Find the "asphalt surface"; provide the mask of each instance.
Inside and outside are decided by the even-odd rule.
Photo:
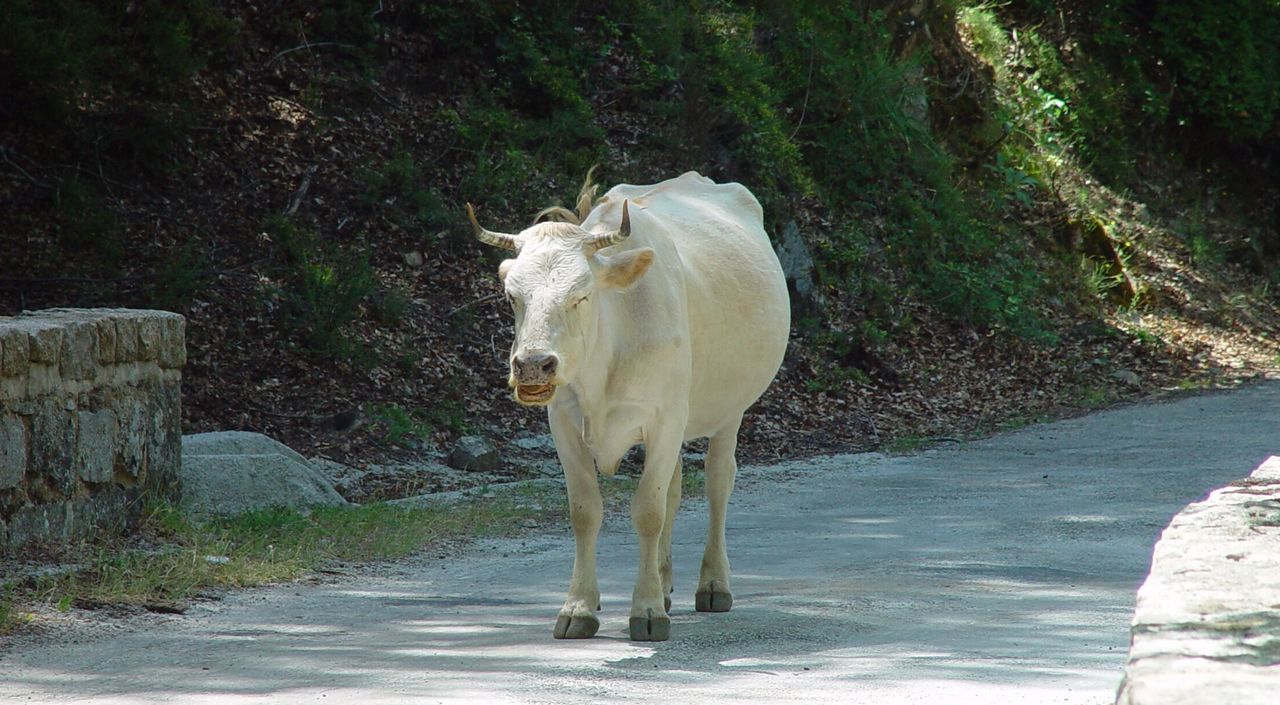
[[[1280,453],[1280,384],[1273,382],[1242,390],[1104,412],[906,457],[843,456],[743,470],[730,512],[729,545],[734,571],[735,608],[728,614],[696,614],[693,604],[706,507],[687,500],[676,525],[672,639],[662,644],[627,641],[628,601],[637,558],[625,515],[607,523],[599,554],[604,607],[600,635],[589,641],[554,641],[550,635],[567,583],[573,554],[568,527],[525,539],[481,543],[448,560],[426,556],[377,575],[240,593],[145,629],[23,649],[0,657],[0,702],[184,703],[626,703],[1088,703],[1111,703],[1125,663],[1135,590],[1146,574],[1153,544],[1172,515],[1213,488],[1245,476],[1268,455]]]

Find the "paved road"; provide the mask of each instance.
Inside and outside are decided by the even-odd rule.
[[[1134,590],[1143,578],[1158,531],[1178,509],[1280,451],[1280,383],[1235,392],[1125,409],[1030,428],[981,442],[905,457],[847,456],[746,470],[729,519],[736,599],[729,615],[698,614],[692,608],[705,508],[689,501],[676,524],[676,590],[671,642],[639,645],[626,640],[627,610],[635,559],[625,518],[606,527],[600,561],[605,610],[600,635],[591,641],[553,641],[550,634],[568,576],[571,552],[567,529],[531,539],[485,543],[454,560],[421,559],[389,575],[243,593],[148,630],[9,654],[0,661],[0,702],[184,703],[558,703],[637,702],[686,703],[1110,703],[1125,660]]]

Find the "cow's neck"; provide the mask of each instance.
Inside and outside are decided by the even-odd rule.
[[[609,416],[612,408],[609,396],[610,371],[616,368],[617,342],[607,329],[607,322],[616,318],[618,312],[606,311],[602,308],[597,310],[603,319],[596,328],[597,334],[583,357],[584,364],[569,386],[573,392],[581,419],[579,431],[598,462],[603,468],[613,462],[609,456],[616,454],[610,442]]]
[[[594,446],[603,428],[608,412],[606,391],[608,384],[608,362],[612,351],[602,350],[598,344],[595,349],[588,351],[586,359],[590,361],[570,385],[578,404],[578,409],[584,421],[581,430],[584,440],[590,446]]]

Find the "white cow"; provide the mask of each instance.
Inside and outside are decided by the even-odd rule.
[[[468,203],[468,216],[480,240],[516,252],[498,270],[516,319],[508,382],[518,403],[547,407],[551,431],[565,473],[576,552],[568,595],[553,631],[556,638],[590,638],[597,632],[600,597],[596,573],[596,542],[603,515],[596,471],[612,476],[625,453],[638,442],[646,446],[644,469],[632,501],[631,515],[638,538],[640,559],[630,615],[632,640],[667,640],[670,631],[671,531],[681,492],[683,441],[707,436],[706,489],[712,513],[696,596],[697,611],[724,612],[731,608],[730,573],[724,536],[726,508],[735,477],[737,435],[744,411],[764,393],[782,363],[788,339],[790,311],[784,276],[763,226],[761,206],[740,183],[718,184],[692,171],[655,185],[617,185],[593,204],[594,186],[584,184],[577,215],[561,208],[543,212],[570,222],[541,222],[514,236],[482,229]]]

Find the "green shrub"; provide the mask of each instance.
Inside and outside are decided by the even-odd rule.
[[[367,256],[357,256],[344,252],[336,245],[280,216],[269,218],[264,228],[280,247],[282,258],[281,276],[282,284],[272,292],[281,306],[284,319],[293,330],[306,351],[332,358],[359,358],[364,351],[345,333],[345,328],[359,317],[362,305],[377,289]]]
[[[363,185],[361,200],[368,208],[384,211],[391,219],[405,229],[423,232],[430,239],[434,238],[436,232],[454,223],[455,215],[446,208],[443,198],[437,189],[426,186],[421,168],[411,152],[400,146],[394,152],[391,158],[379,167],[368,167],[360,172],[359,178]]]
[[[355,352],[343,330],[344,326],[356,319],[359,313],[359,306],[373,290],[372,274],[367,259],[336,257],[323,257],[302,264],[296,271],[284,294],[287,315],[292,319],[295,328],[301,332],[307,348],[313,352],[338,357],[349,357]]]
[[[1150,23],[1152,50],[1158,62],[1163,62],[1175,87],[1170,85],[1172,117],[1180,124],[1201,123],[1231,138],[1257,139],[1276,125],[1280,104],[1280,13],[1280,3],[1273,0],[1188,0],[1181,2],[1158,3]]]
[[[1122,88],[1131,113],[1164,128],[1190,127],[1200,132],[1197,142],[1261,140],[1275,126],[1280,115],[1280,86],[1274,78],[1280,74],[1280,4],[1273,0],[1192,0],[1152,4],[1133,0],[1093,0],[1081,8],[1090,42],[1088,47],[1111,72],[1108,83]]]
[[[117,166],[154,171],[172,163],[172,147],[185,126],[194,96],[189,78],[219,52],[227,50],[232,34],[230,24],[205,0],[95,3],[84,0],[7,0],[0,25],[0,96],[0,118],[70,141],[75,146],[93,154],[108,167]]]
[[[167,256],[154,270],[154,277],[147,288],[146,293],[150,307],[158,309],[183,312],[189,307],[195,294],[206,285],[208,277],[204,270],[207,263],[198,248],[198,239],[193,239],[186,242],[181,248]]]
[[[421,414],[406,409],[397,404],[385,404],[374,407],[370,412],[370,417],[382,427],[384,440],[392,445],[407,446],[430,439],[433,429],[431,425],[421,418]]]
[[[380,289],[373,294],[370,300],[372,312],[379,323],[385,326],[398,326],[410,312],[411,300],[407,291],[402,286],[388,289]]]
[[[370,413],[371,418],[382,427],[384,440],[393,445],[408,446],[430,440],[435,431],[446,429],[455,433],[466,433],[472,428],[466,420],[464,408],[456,402],[447,399],[438,401],[430,408],[413,408],[407,409],[397,404],[382,404],[373,408]]]
[[[108,279],[118,274],[124,257],[123,235],[115,214],[108,208],[96,183],[73,177],[60,183],[54,193],[55,205],[58,214],[59,244],[73,266],[86,274]]]

